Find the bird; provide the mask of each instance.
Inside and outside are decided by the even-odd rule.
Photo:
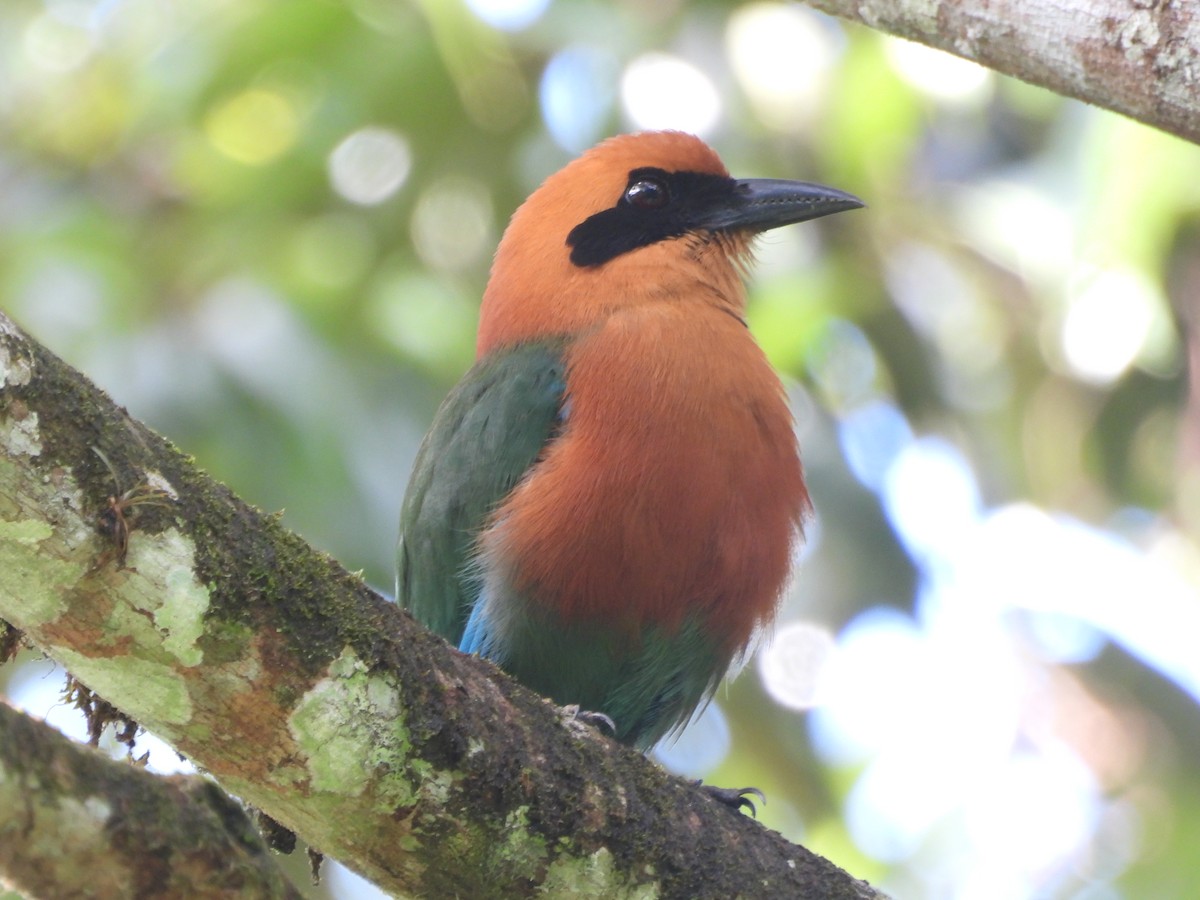
[[[395,597],[415,618],[465,653],[480,655],[557,704],[586,711],[611,723],[617,740],[644,750],[688,723],[775,615],[811,507],[785,388],[747,327],[745,282],[755,237],[763,231],[861,207],[864,202],[843,191],[803,181],[732,178],[717,153],[698,137],[677,131],[647,131],[609,137],[550,176],[515,211],[499,243],[481,303],[474,364],[441,405],[415,459],[401,510]]]

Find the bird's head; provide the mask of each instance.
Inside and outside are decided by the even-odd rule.
[[[698,138],[678,131],[625,134],[601,143],[547,179],[514,214],[498,248],[482,307],[477,348],[481,356],[495,347],[548,336],[576,334],[594,327],[616,311],[641,304],[669,300],[710,305],[740,316],[745,303],[740,271],[754,236],[765,230],[863,206],[855,196],[806,182],[732,178],[715,152]]]

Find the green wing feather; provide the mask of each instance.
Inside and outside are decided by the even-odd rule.
[[[475,364],[443,402],[415,460],[401,512],[396,600],[428,627],[457,646],[481,587],[480,573],[472,563],[477,535],[487,518],[536,461],[561,426],[565,381],[562,342],[540,342],[521,345],[489,355]]]

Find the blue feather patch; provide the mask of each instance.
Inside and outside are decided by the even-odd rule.
[[[492,658],[494,654],[494,641],[484,609],[487,594],[483,592],[480,596],[471,611],[458,647],[461,652],[468,654],[476,654],[486,658]]]

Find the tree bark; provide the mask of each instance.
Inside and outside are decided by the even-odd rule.
[[[875,890],[585,726],[580,726],[485,662],[456,652],[329,559],[201,473],[181,452],[113,405],[109,398],[0,315],[0,615],[95,693],[185,754],[229,790],[388,891],[419,896],[785,897],[854,898],[879,896]]]
[[[816,9],[967,58],[1007,75],[1122,114],[1194,142],[1200,142],[1200,5],[1186,0],[806,0]]]
[[[0,871],[15,888],[36,897],[151,898],[222,898],[233,896],[299,899],[302,895],[285,879],[245,812],[213,783],[196,776],[162,778],[69,741],[51,727],[36,721],[0,702]]]

